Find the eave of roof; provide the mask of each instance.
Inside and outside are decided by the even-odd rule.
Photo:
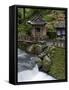
[[[42,19],[41,16],[34,16],[31,20],[27,21],[29,24],[34,25],[45,25],[47,22]]]

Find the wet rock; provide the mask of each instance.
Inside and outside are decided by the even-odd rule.
[[[27,51],[30,53],[38,55],[39,54],[42,52],[42,46],[39,44],[33,44],[27,48]]]
[[[44,50],[37,56],[40,57],[42,60],[45,55],[46,57],[48,50],[47,52],[47,48],[48,47],[44,48]]]
[[[30,58],[34,61],[36,61],[34,62],[38,65],[39,69],[42,65],[42,60],[38,57],[33,58],[35,57]]]
[[[43,59],[43,63],[42,68],[45,72],[48,72],[50,68],[51,64],[51,59],[47,56],[46,55]]]
[[[43,52],[39,55],[37,56],[42,59],[43,59],[43,58],[46,54],[47,53]]]

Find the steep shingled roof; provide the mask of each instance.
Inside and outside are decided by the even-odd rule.
[[[30,23],[28,24],[35,25],[45,25],[46,24],[46,20],[45,22],[40,15],[37,15],[35,16],[30,20],[26,22]]]

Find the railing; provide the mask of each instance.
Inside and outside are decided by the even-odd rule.
[[[30,43],[38,42],[42,43],[42,42],[46,43],[47,46],[52,45],[59,47],[65,47],[65,41],[63,40],[51,40],[45,37],[36,37],[25,35],[26,36],[21,35],[19,36],[18,37],[18,41],[20,42],[24,41],[25,42],[32,42]]]
[[[18,36],[18,41],[39,41],[46,40],[46,37],[36,37],[38,36],[35,37],[26,35],[24,36]]]

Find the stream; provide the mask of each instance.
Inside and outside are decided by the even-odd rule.
[[[39,71],[38,65],[35,63],[37,62],[35,62],[37,57],[29,54],[22,50],[18,49],[18,82],[22,82],[33,81],[37,81],[50,80],[55,80],[55,78],[51,76],[46,73]]]

